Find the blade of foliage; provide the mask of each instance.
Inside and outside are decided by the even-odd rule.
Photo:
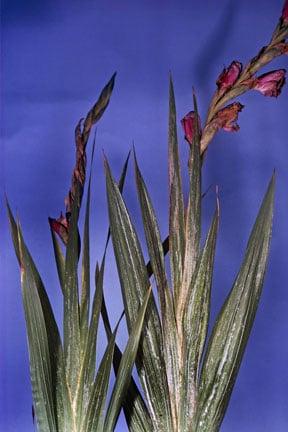
[[[79,371],[77,383],[78,383],[74,396],[75,403],[74,403],[77,408],[78,429],[82,430],[80,426],[81,425],[83,414],[86,411],[93,387],[95,373],[96,357],[96,351],[98,328],[100,314],[102,301],[103,289],[103,283],[105,263],[105,254],[99,271],[98,263],[97,262],[95,276],[95,289],[92,307],[91,317],[87,335],[82,352],[82,362]]]
[[[110,374],[114,350],[116,333],[118,326],[111,336],[107,347],[99,367],[89,402],[87,412],[84,421],[83,432],[99,431],[103,431],[105,402],[106,402]]]
[[[65,259],[59,242],[54,231],[51,226],[51,224],[49,224],[51,233],[54,252],[58,276],[61,289],[63,294],[64,294],[65,279]]]
[[[20,267],[22,265],[23,257],[25,257],[25,262],[29,272],[29,281],[37,291],[36,298],[38,297],[41,303],[42,313],[44,318],[47,337],[51,369],[52,389],[52,393],[54,409],[57,413],[57,422],[59,429],[73,430],[73,420],[72,416],[70,396],[66,380],[63,351],[59,332],[49,299],[38,271],[32,258],[24,242],[22,234],[18,229],[7,200],[7,207],[13,243]],[[35,368],[32,364],[32,359],[35,364],[36,360],[30,355],[31,372],[33,395],[36,394],[38,399],[39,386],[34,376],[35,372]],[[29,349],[30,351],[31,338],[34,337],[33,329],[30,324],[30,338],[28,333]],[[36,402],[34,398],[36,417],[38,417]],[[26,316],[29,312],[26,307],[25,314]],[[32,307],[33,302],[26,306]],[[26,273],[26,280],[28,277],[28,273]],[[28,323],[27,325],[27,333],[28,331]]]
[[[169,103],[169,180],[170,202],[169,231],[170,264],[175,298],[177,303],[180,292],[180,287],[182,282],[185,241],[184,205],[182,187],[177,137],[177,131],[175,99],[172,79],[170,76]]]
[[[98,266],[96,266],[95,279],[95,291],[93,300],[91,317],[88,336],[87,349],[87,363],[84,368],[86,377],[85,378],[86,385],[94,380],[95,369],[96,353],[97,338],[99,322],[100,315],[103,295],[103,285],[105,265],[105,254],[104,256],[99,270]]]
[[[216,242],[219,220],[219,207],[217,202],[217,208],[202,252],[197,264],[194,276],[191,283],[183,318],[185,351],[184,368],[184,375],[186,378],[183,382],[183,399],[181,402],[181,431],[191,431],[191,420],[195,412],[197,395],[196,390],[198,385],[197,380],[202,355],[207,334],[210,310],[210,300]]]
[[[78,204],[79,200],[80,184],[76,190],[76,199],[73,201],[71,219],[69,225],[69,236],[66,249],[65,272],[64,306],[64,320],[63,324],[64,330],[64,351],[68,384],[70,388],[73,400],[78,386],[78,379],[81,362],[80,322],[79,310],[78,277],[77,269],[79,256],[79,235],[77,226],[79,214],[79,208]]]
[[[127,424],[130,432],[147,432],[152,431],[152,424],[146,405],[138,388],[132,376],[127,391],[126,397],[123,401],[123,409]],[[108,340],[111,338],[112,332],[106,307],[104,293],[103,293],[101,313],[105,328],[106,333]],[[122,353],[116,342],[113,357],[113,364],[115,375],[117,375],[122,356]],[[119,190],[122,194],[124,187],[130,155],[130,150],[124,164],[118,185],[119,185]],[[105,252],[110,238],[110,228],[109,228],[106,241]]]
[[[132,375],[127,391],[126,396],[122,403],[124,413],[128,427],[130,432],[153,432],[152,424],[146,405],[136,384]],[[103,294],[102,307],[101,312],[108,341],[113,333],[112,332],[105,301],[104,292]],[[120,363],[122,358],[122,353],[116,342],[115,344],[113,359],[113,364],[115,375],[117,375],[119,370]]]
[[[264,275],[267,261],[271,233],[275,180],[273,174],[248,242],[245,257],[232,289],[226,300],[218,317],[211,336],[203,364],[200,385],[197,431],[218,431],[227,407],[253,323],[262,289]]]
[[[89,237],[90,223],[90,210],[91,182],[92,170],[96,140],[94,135],[92,151],[90,171],[87,194],[86,202],[84,227],[83,242],[82,271],[81,297],[80,308],[80,319],[81,339],[82,347],[85,345],[88,331],[89,312],[90,304],[90,241]]]
[[[179,364],[179,353],[177,329],[172,298],[166,276],[163,248],[158,225],[154,209],[144,181],[137,162],[135,153],[134,151],[135,171],[138,194],[142,215],[143,224],[150,258],[154,276],[156,280],[156,284],[158,289],[162,320],[163,340],[164,355],[167,375],[174,428],[176,431],[177,423],[177,408],[179,404],[180,377]]]
[[[26,254],[22,247],[22,239],[18,228],[19,245],[21,268],[21,280],[23,300],[28,338],[30,361],[30,369],[33,397],[35,408],[37,423],[40,430],[45,432],[49,432],[57,429],[57,414],[53,399],[52,366],[50,360],[48,339],[46,329],[45,321],[40,300],[31,268]]]
[[[129,161],[130,157],[131,151],[129,151],[123,167],[119,181],[118,185],[120,193],[122,194],[123,192],[128,166]],[[106,240],[105,250],[107,249],[110,238],[110,225],[109,227]]]
[[[127,324],[129,333],[132,329],[140,306],[150,285],[147,271],[137,235],[130,218],[118,187],[111,175],[110,169],[107,161],[105,161],[108,205],[111,232],[115,255],[121,286]],[[136,359],[136,364],[146,396],[155,431],[169,429],[171,425],[171,416],[169,402],[167,398],[168,392],[167,381],[162,353],[161,325],[153,294],[151,297],[144,325],[144,335],[140,345],[139,353]]]
[[[178,303],[178,309],[177,313],[179,322],[182,322],[183,311],[186,303],[188,293],[199,252],[200,239],[201,233],[201,167],[200,144],[200,138],[199,131],[195,129],[194,138],[190,150],[188,166],[189,172],[189,192],[188,205],[186,213],[185,230],[185,250],[184,261],[183,278],[181,288],[181,292]],[[196,99],[194,94],[194,110],[196,118],[198,118],[198,113]],[[195,122],[195,126],[197,127],[197,122]]]
[[[133,329],[130,334],[129,339],[121,360],[116,380],[108,407],[104,427],[104,431],[107,432],[113,431],[118,418],[121,407],[122,401],[126,393],[129,383],[139,344],[143,326],[144,319],[150,295],[151,295],[151,288],[149,288],[145,296],[133,326]]]

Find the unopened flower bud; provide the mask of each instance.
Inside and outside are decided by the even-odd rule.
[[[181,121],[185,136],[185,138],[190,145],[192,145],[196,127],[196,115],[194,111],[190,111]],[[198,116],[198,131],[200,134],[201,130],[201,123],[199,115]]]

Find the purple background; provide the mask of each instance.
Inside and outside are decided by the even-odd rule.
[[[26,240],[35,259],[59,318],[61,314],[61,296],[57,281],[47,216],[57,216],[64,207],[63,200],[68,190],[74,161],[74,127],[80,117],[85,115],[114,71],[118,72],[116,83],[110,106],[98,126],[96,158],[94,168],[92,230],[91,238],[93,259],[100,259],[103,251],[107,221],[105,188],[102,163],[102,147],[109,159],[116,176],[134,140],[142,169],[158,213],[163,235],[167,233],[167,140],[168,70],[173,72],[179,121],[191,108],[191,88],[196,87],[200,111],[203,117],[220,71],[234,59],[246,62],[268,41],[281,12],[283,0],[242,1],[224,0],[149,0],[143,1],[81,0],[3,0],[2,76],[3,82],[2,138],[0,180],[2,197],[5,189],[12,206],[20,217]],[[262,300],[228,411],[221,432],[285,432],[288,428],[287,367],[288,301],[287,284],[288,210],[287,85],[277,100],[252,92],[239,99],[246,106],[239,118],[240,130],[237,134],[219,133],[210,148],[204,168],[203,188],[218,183],[220,189],[221,217],[213,292],[212,320],[219,309],[238,269],[248,235],[273,168],[277,170],[277,193],[271,255]],[[1,409],[0,431],[33,431],[31,419],[31,397],[25,329],[18,270],[8,231],[7,221],[2,200],[1,209]],[[107,264],[105,289],[113,324],[121,312],[122,305],[112,252]],[[136,225],[140,226],[133,176],[130,168],[125,196]],[[205,200],[203,213],[205,229],[213,212],[215,197],[211,191]],[[277,60],[264,71],[288,66],[286,57]],[[179,139],[185,168],[187,147],[179,127]],[[127,339],[124,324],[117,339],[122,347]],[[116,431],[125,431],[126,427],[121,415]],[[102,346],[106,343],[101,329]]]

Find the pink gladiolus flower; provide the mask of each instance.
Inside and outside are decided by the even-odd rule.
[[[185,134],[185,138],[190,145],[192,145],[193,140],[195,132],[196,120],[196,116],[194,111],[190,111],[181,121],[182,126]],[[201,132],[201,123],[199,115],[198,118],[198,131]]]
[[[241,63],[237,61],[233,61],[228,68],[224,68],[218,79],[216,83],[219,91],[224,90],[225,90],[232,87],[238,78],[241,73],[242,69],[242,65]]]
[[[49,218],[49,223],[52,230],[57,233],[60,238],[65,245],[67,245],[68,241],[68,230],[69,226],[67,218],[61,213],[59,218],[57,219]]]
[[[284,22],[288,24],[288,0],[286,0],[282,11],[282,18]]]
[[[251,89],[252,88],[259,91],[265,96],[276,97],[281,93],[282,88],[285,83],[285,79],[286,69],[280,69],[278,70],[272,71],[264,74],[252,81]]]
[[[226,131],[231,132],[238,131],[240,127],[239,126],[236,122],[238,118],[238,113],[242,110],[244,106],[240,103],[239,102],[235,102],[218,111],[214,118],[213,118],[211,122],[214,126],[216,130],[222,129]]]

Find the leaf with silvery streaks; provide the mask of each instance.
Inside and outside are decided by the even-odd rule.
[[[83,242],[82,271],[81,297],[80,306],[80,321],[81,339],[82,349],[85,345],[88,332],[89,317],[90,301],[90,237],[89,233],[90,227],[90,207],[91,185],[92,169],[94,157],[96,139],[94,135],[90,169],[86,202],[85,217],[84,227]]]
[[[104,411],[107,394],[114,348],[116,333],[118,327],[117,325],[116,329],[110,339],[107,347],[99,367],[93,387],[86,415],[84,419],[84,423],[82,428],[83,432],[89,432],[93,431],[102,432],[107,431],[103,429],[104,419]]]
[[[148,191],[138,165],[135,152],[134,151],[135,171],[138,194],[142,215],[143,224],[150,258],[151,264],[156,281],[159,297],[161,312],[162,322],[164,355],[169,391],[174,429],[176,430],[177,426],[177,411],[180,399],[179,393],[180,385],[180,373],[179,368],[180,360],[179,356],[180,348],[178,345],[178,339],[175,315],[171,293],[166,277],[163,247],[157,220]]]
[[[18,229],[21,270],[21,280],[22,290],[27,332],[28,336],[30,360],[30,368],[33,396],[36,414],[37,423],[40,430],[44,432],[49,432],[57,429],[57,414],[53,399],[52,366],[50,360],[48,340],[45,322],[39,296],[37,290],[31,267],[28,262],[27,256],[22,246],[22,240],[19,227]]]
[[[22,234],[18,228],[7,200],[7,208],[13,242],[17,258],[20,266],[23,260],[20,255],[25,258],[26,266],[29,270],[30,279],[28,280],[38,292],[34,294],[36,298],[36,305],[39,304],[37,297],[40,301],[46,329],[51,369],[52,389],[52,393],[54,408],[57,413],[56,421],[60,430],[73,430],[71,404],[66,378],[63,354],[62,346],[57,324],[53,313],[51,305],[39,273],[31,256],[24,242]],[[33,390],[33,394],[38,394],[39,388],[36,378],[34,378],[35,372],[34,364],[37,359],[30,354],[30,363],[32,383]],[[33,311],[29,309],[34,303],[29,302],[25,310],[26,319]],[[28,334],[29,347],[32,343],[31,338],[35,336],[30,322],[30,338]],[[36,416],[38,416],[37,411],[38,407],[35,405]],[[20,253],[20,243],[22,252]],[[23,294],[23,303],[24,301],[24,292]],[[28,331],[28,323],[27,325],[27,333]]]
[[[138,388],[132,376],[127,390],[126,396],[122,402],[122,405],[126,421],[130,432],[152,432],[153,430],[151,419],[148,412],[146,405]],[[112,332],[110,323],[106,307],[104,294],[103,293],[102,308],[101,312],[108,341],[113,333]],[[113,358],[113,364],[115,375],[117,375],[119,370],[119,366],[122,358],[122,353],[117,344],[115,343]]]
[[[185,233],[184,210],[184,204],[182,186],[180,167],[177,138],[177,129],[175,99],[172,78],[170,75],[169,104],[169,182],[170,204],[169,227],[169,238],[170,260],[172,278],[176,303],[176,305],[180,294],[180,290],[183,274],[183,268],[185,245]]]
[[[119,415],[123,399],[125,396],[129,383],[139,344],[143,326],[144,319],[146,312],[149,299],[151,292],[151,288],[149,288],[145,296],[130,334],[129,339],[121,360],[116,380],[111,397],[108,407],[103,431],[108,432],[113,431]]]
[[[260,209],[247,246],[245,257],[232,289],[226,300],[218,317],[212,333],[204,360],[201,376],[196,431],[207,432],[218,431],[224,416],[238,372],[253,323],[262,289],[267,260],[271,234],[275,181],[274,175],[273,175]]]
[[[121,286],[127,324],[129,333],[131,332],[140,305],[144,298],[150,284],[143,256],[137,235],[132,223],[118,187],[111,175],[110,169],[107,161],[105,161],[108,205],[111,232],[114,250]],[[161,331],[161,324],[153,295],[152,294],[144,324],[143,337],[140,344],[140,348],[136,360],[136,364],[146,397],[149,411],[156,431],[167,430],[171,427],[171,415],[168,397],[167,380],[162,352],[163,346]]]
[[[193,274],[195,268],[199,253],[201,230],[201,167],[200,144],[200,137],[199,132],[197,129],[197,122],[195,122],[196,129],[194,132],[193,142],[190,146],[190,150],[188,166],[189,174],[189,191],[188,204],[186,212],[185,229],[185,248],[183,274],[183,278],[177,306],[177,321],[182,323],[184,309],[187,302],[187,297]],[[198,118],[198,112],[196,98],[194,93],[193,97],[194,101],[194,110],[196,118]]]
[[[65,259],[59,242],[54,231],[51,226],[51,224],[49,224],[52,238],[54,252],[57,270],[60,286],[63,294],[64,296],[64,291],[65,281],[64,283],[65,277]]]
[[[181,415],[180,419],[181,431],[186,432],[191,431],[191,420],[195,412],[197,396],[198,378],[200,363],[207,335],[210,310],[210,300],[216,242],[219,220],[219,206],[217,201],[217,208],[211,224],[205,244],[197,264],[188,294],[186,307],[185,307],[183,320],[185,349],[184,370],[184,375],[186,378],[183,382],[183,398],[181,402]]]
[[[85,372],[85,381],[86,385],[93,382],[95,373],[96,349],[99,321],[101,310],[102,301],[103,295],[103,284],[105,264],[105,254],[101,264],[100,270],[96,265],[95,280],[95,291],[93,300],[92,309],[86,350],[87,354],[87,363],[84,368]]]
[[[145,403],[139,390],[132,376],[128,387],[126,396],[122,403],[125,417],[130,432],[152,432],[152,422]],[[107,337],[109,341],[112,334],[111,326],[106,308],[104,294],[103,293],[101,314],[104,324]],[[113,364],[115,375],[117,375],[122,356],[122,353],[116,342],[113,357]],[[124,187],[130,155],[130,150],[124,164],[118,185],[119,185],[119,190],[122,194]],[[109,228],[106,241],[105,252],[110,238],[110,228]]]
[[[126,178],[128,165],[131,151],[129,151],[123,167],[119,181],[118,185],[120,193],[122,194],[123,192],[124,187]],[[106,239],[105,250],[107,249],[110,238],[110,227],[109,227]]]
[[[73,200],[71,218],[69,222],[69,236],[66,249],[65,270],[64,308],[64,320],[63,324],[64,330],[64,353],[66,365],[67,378],[73,401],[78,385],[78,379],[81,362],[81,349],[80,328],[79,305],[78,280],[78,274],[77,270],[79,255],[79,235],[77,226],[79,214],[79,209],[78,205],[79,199],[80,186],[77,182],[76,195],[74,202]]]

